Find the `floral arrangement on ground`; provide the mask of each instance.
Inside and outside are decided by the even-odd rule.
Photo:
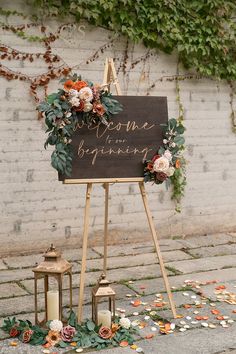
[[[70,176],[72,171],[72,155],[71,138],[79,123],[83,122],[89,125],[100,122],[107,125],[112,115],[117,114],[122,111],[122,105],[116,99],[112,98],[112,94],[108,92],[107,85],[95,85],[91,82],[87,80],[83,81],[81,77],[75,74],[68,79],[61,80],[64,85],[63,89],[59,89],[57,93],[53,93],[47,96],[47,100],[39,104],[37,108],[39,112],[45,116],[45,121],[47,128],[48,137],[45,143],[45,148],[49,145],[56,146],[51,156],[51,165],[60,173]]]
[[[182,151],[184,150],[184,144],[185,140],[183,136],[185,129],[181,122],[179,122],[173,118],[168,121],[167,125],[162,125],[164,129],[163,130],[164,139],[163,140],[163,146],[161,146],[151,160],[146,160],[144,163],[144,179],[146,183],[152,181],[157,184],[160,184],[166,181],[168,186],[170,184],[170,180],[175,179],[180,173],[185,180],[185,161],[182,155]]]
[[[99,325],[98,326],[90,320],[86,320],[82,325],[78,325],[75,313],[71,312],[68,320],[68,324],[64,327],[62,322],[58,320],[48,321],[45,328],[33,324],[29,321],[18,320],[14,317],[5,319],[1,329],[9,333],[10,337],[16,337],[24,343],[28,343],[32,345],[43,345],[44,348],[57,347],[65,348],[69,346],[75,348],[91,348],[102,349],[111,346],[124,346],[132,345],[134,341],[133,335],[136,331],[132,326],[130,320],[125,317],[118,319],[117,317],[111,328]]]

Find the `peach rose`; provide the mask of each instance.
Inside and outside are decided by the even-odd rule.
[[[169,161],[166,157],[162,156],[160,158],[156,159],[154,163],[153,168],[155,172],[161,172],[166,173],[170,166],[169,165]]]
[[[79,97],[80,99],[85,101],[88,102],[92,101],[93,97],[93,93],[91,89],[88,87],[83,87],[79,92]]]
[[[99,115],[100,116],[101,116],[105,113],[105,109],[103,105],[101,104],[96,104],[96,102],[93,106],[93,112]]]

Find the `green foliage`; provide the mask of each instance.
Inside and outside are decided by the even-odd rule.
[[[77,347],[102,349],[107,347],[114,346],[118,346],[120,342],[125,340],[131,345],[134,341],[133,334],[137,331],[131,327],[130,329],[120,328],[115,332],[112,338],[108,339],[104,339],[99,336],[99,331],[102,326],[96,326],[95,323],[90,320],[86,320],[80,326],[77,322],[76,314],[72,311],[68,319],[68,324],[74,327],[76,330],[75,336],[72,339],[72,341],[77,343]],[[22,335],[25,330],[32,330],[33,332],[29,342],[32,345],[41,345],[46,343],[46,337],[49,331],[49,326],[50,322],[46,324],[48,328],[44,328],[37,326],[33,326],[30,321],[17,320],[14,316],[12,319],[8,318],[4,320],[3,326],[0,328],[9,333],[12,328],[17,328],[18,332],[18,336],[20,340],[24,340],[23,339]],[[57,345],[58,347],[63,348],[68,347],[70,343],[61,340]],[[115,322],[118,323],[120,319],[116,318]]]
[[[71,14],[78,23],[81,19],[85,19],[94,25],[101,26],[124,35],[134,42],[142,42],[148,47],[163,51],[169,54],[177,49],[181,63],[187,68],[192,68],[198,71],[201,75],[221,79],[236,79],[235,45],[236,29],[235,17],[236,3],[232,0],[192,0],[139,0],[100,0],[36,0],[30,2],[33,6],[32,11],[36,11],[38,16],[61,17]]]
[[[30,329],[33,331],[29,342],[32,345],[41,345],[45,343],[46,342],[45,338],[48,332],[48,330],[35,325],[34,327],[31,322],[27,320],[17,320],[14,316],[12,319],[10,318],[5,319],[1,328],[3,330],[9,333],[10,333],[13,328],[17,329],[18,332],[17,337],[21,340],[23,340],[23,336],[24,332]]]
[[[171,182],[173,186],[172,199],[174,199],[179,203],[181,197],[183,196],[186,177],[185,176],[184,161],[185,161],[182,155],[182,151],[184,150],[184,146],[185,140],[183,136],[185,129],[182,123],[178,120],[171,118],[165,126],[163,123],[163,146],[160,146],[156,155],[151,160],[145,161],[144,166],[144,178],[145,182],[150,182],[152,181],[157,184],[162,184],[165,180],[168,188]],[[157,160],[164,156],[165,160],[169,160],[169,169],[164,172],[163,170],[156,169],[155,164]],[[172,155],[168,157],[168,154]],[[167,151],[167,156],[165,154]]]
[[[171,197],[176,203],[176,211],[179,212],[181,211],[180,207],[180,203],[181,199],[184,195],[185,186],[186,186],[185,166],[185,160],[184,158],[180,158],[180,163],[181,167],[177,169],[176,168],[174,175],[170,177],[171,182],[173,187],[172,191],[172,195]]]
[[[46,101],[40,103],[37,108],[39,112],[43,113],[45,117],[45,122],[48,128],[46,132],[49,133],[44,146],[46,149],[48,145],[56,146],[51,156],[51,165],[60,173],[67,176],[70,176],[72,172],[72,165],[73,151],[71,143],[73,134],[78,126],[78,122],[82,122],[89,125],[95,123],[107,124],[111,116],[122,111],[122,105],[117,100],[113,99],[111,94],[101,89],[99,90],[93,87],[91,82],[87,81],[90,88],[94,90],[90,104],[92,108],[87,112],[72,106],[71,101],[71,97],[67,91],[60,89],[55,93],[48,95]],[[81,77],[75,74],[68,79],[74,82],[81,82]],[[101,115],[92,109],[98,105],[100,105],[104,111]],[[60,81],[64,82],[65,80]]]

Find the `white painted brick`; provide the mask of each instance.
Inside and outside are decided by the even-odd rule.
[[[36,249],[45,246],[49,240],[61,245],[80,242],[81,245],[86,187],[81,185],[64,185],[57,180],[57,173],[50,165],[51,146],[46,152],[43,147],[46,138],[44,123],[38,121],[33,98],[29,95],[29,86],[28,82],[10,81],[0,78],[0,147],[0,209],[1,221],[0,236],[6,250],[22,250],[27,244],[27,249]],[[235,230],[236,211],[236,151],[235,136],[231,130],[229,97],[230,89],[227,84],[205,79],[180,81],[180,95],[185,110],[186,140],[187,175],[188,183],[182,205],[182,214],[176,214],[173,203],[170,198],[170,191],[166,191],[165,185],[158,186],[146,185],[150,207],[157,228],[161,236],[229,231]],[[126,76],[121,69],[118,76],[124,94],[135,95],[168,96],[169,117],[178,117],[178,105],[176,101],[176,83],[164,80],[159,82],[160,77],[176,74],[177,61],[175,55],[156,54],[150,57],[145,64],[140,62],[131,69],[131,64],[148,52],[141,44],[130,46],[128,52]],[[123,57],[127,39],[122,37],[106,50],[93,62],[86,64],[86,60],[107,41],[110,33],[104,29],[86,25],[86,32],[84,38],[77,34],[72,37],[70,43],[66,40],[60,39],[53,43],[53,53],[58,54],[70,65],[80,65],[76,71],[94,82],[101,82],[103,77],[104,61],[107,56],[117,57],[116,67]],[[122,239],[139,237],[143,239],[143,235],[150,234],[142,202],[137,184],[118,184],[110,186],[109,213],[109,229],[112,235],[122,234]],[[94,186],[91,199],[90,238],[102,240],[104,216],[104,189],[100,186]],[[6,31],[0,31],[3,42],[22,51],[38,53],[44,49],[41,44],[27,42]],[[46,67],[41,58],[32,63],[25,61],[23,69],[20,62],[12,61],[11,67],[28,74],[33,75],[45,72]],[[49,93],[57,89],[59,80],[53,80],[49,86]],[[70,226],[71,235],[66,239],[65,229]],[[54,30],[59,24],[54,21],[50,25]],[[4,0],[5,7],[12,7],[11,3]],[[16,17],[13,21],[18,24],[20,19]],[[149,88],[154,82],[156,87]],[[181,74],[186,74],[182,67]],[[20,10],[20,0],[18,4]]]

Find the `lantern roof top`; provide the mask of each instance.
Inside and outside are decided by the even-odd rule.
[[[61,252],[55,248],[53,244],[51,244],[51,245],[46,251],[43,255],[44,259],[45,260],[38,265],[38,266],[33,269],[33,272],[37,273],[41,273],[54,274],[52,273],[62,274],[67,272],[71,269],[72,265],[66,260],[61,257]]]
[[[99,279],[97,284],[92,290],[94,296],[100,297],[113,296],[115,295],[115,291],[110,287],[110,283],[106,278],[105,274],[103,273]]]

